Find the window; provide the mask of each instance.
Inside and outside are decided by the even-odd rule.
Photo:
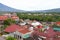
[[[20,40],[22,38],[20,35]]]

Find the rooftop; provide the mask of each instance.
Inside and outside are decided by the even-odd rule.
[[[8,16],[0,16],[0,20],[4,20],[8,19]]]
[[[22,29],[24,30],[19,30],[19,32],[24,34],[30,32],[28,29]]]
[[[21,29],[21,27],[19,25],[13,24],[9,26],[5,29],[5,32],[13,32],[19,29]]]

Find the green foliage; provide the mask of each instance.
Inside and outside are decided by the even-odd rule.
[[[45,21],[52,22],[60,21],[60,15],[59,17],[60,13],[52,12],[43,13],[41,12],[42,13],[38,12],[34,12],[30,13],[32,15],[28,15],[29,13],[29,12],[23,13],[25,12],[20,12],[22,13],[17,13],[17,16],[19,16],[19,18],[24,19],[28,19],[41,21],[43,21],[47,22]],[[39,16],[33,14],[44,14],[42,15],[37,15]],[[46,14],[53,14],[51,15],[44,15]]]
[[[4,25],[10,25],[10,22],[7,20],[5,20],[4,23]]]
[[[10,37],[10,36],[5,39],[7,40],[18,40],[13,37]]]
[[[17,23],[15,21],[11,19],[8,19],[4,21],[4,25],[10,25],[12,23]]]
[[[5,20],[3,24],[4,24],[4,30],[8,25],[12,24],[15,24],[16,22],[15,21],[11,19],[6,19],[8,20]]]

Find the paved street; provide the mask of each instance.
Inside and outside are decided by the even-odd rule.
[[[2,37],[0,37],[0,40],[6,40]]]

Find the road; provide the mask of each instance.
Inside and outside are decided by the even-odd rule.
[[[2,37],[0,37],[0,40],[6,40]]]

